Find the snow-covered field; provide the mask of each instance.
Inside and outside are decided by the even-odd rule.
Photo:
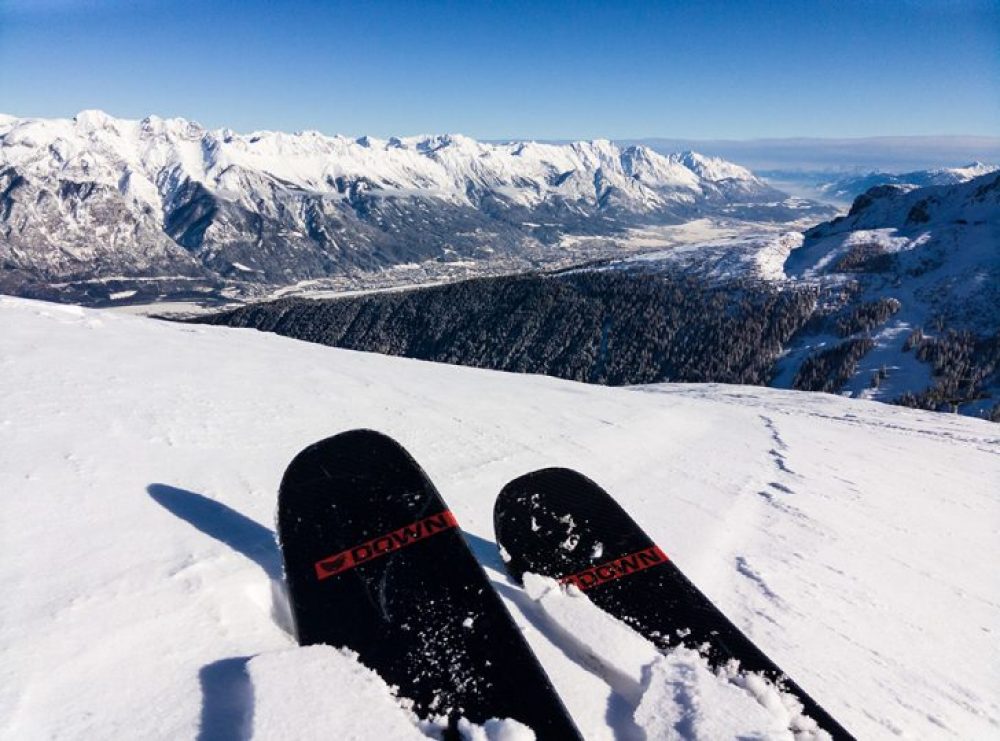
[[[777,281],[785,281],[784,264],[790,253],[802,244],[802,234],[794,232],[761,233],[754,233],[691,244],[684,244],[625,258],[610,265],[611,268],[633,267],[638,264],[646,264],[663,269],[680,269],[686,274],[712,281],[728,281],[744,278]]]
[[[530,578],[524,590],[506,579],[490,527],[493,497],[510,478],[552,464],[577,468],[612,492],[691,578],[785,670],[859,738],[994,738],[1000,735],[1000,538],[1000,428],[985,422],[827,396],[745,387],[668,385],[615,389],[337,350],[248,331],[166,324],[138,317],[0,297],[0,537],[4,557],[0,563],[0,738],[420,738],[422,731],[379,680],[342,651],[297,647],[286,629],[272,521],[278,484],[286,463],[306,444],[351,427],[373,427],[394,436],[420,461],[453,509],[475,551],[588,739],[788,737],[788,712],[759,686],[709,674],[693,653],[664,656],[578,598]],[[494,726],[470,731],[497,739],[508,727]]]

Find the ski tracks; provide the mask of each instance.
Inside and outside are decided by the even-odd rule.
[[[803,544],[823,536],[819,526],[795,504],[801,479],[790,462],[791,450],[773,418],[760,414],[761,435],[747,442],[751,458],[757,450],[755,461],[744,464],[744,473],[725,502],[724,524],[712,545],[713,553],[726,555],[714,560],[713,575],[702,586],[743,630],[753,637],[753,626],[760,616],[776,628],[783,623],[782,615],[800,615],[793,602],[782,597],[783,590],[770,575],[779,572],[784,578],[799,571],[799,562],[809,557],[801,551]]]

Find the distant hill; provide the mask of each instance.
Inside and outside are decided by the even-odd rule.
[[[669,152],[692,149],[728,159],[755,170],[779,170],[789,172],[841,172],[849,170],[902,172],[922,169],[952,167],[957,163],[975,161],[1000,162],[1000,136],[895,136],[891,137],[827,138],[797,138],[742,140],[699,140],[656,138],[626,140],[625,144],[642,144],[660,152]]]
[[[819,191],[837,201],[851,200],[874,187],[881,185],[897,185],[915,187],[924,187],[934,185],[950,185],[965,182],[975,178],[999,170],[1000,166],[975,162],[963,167],[943,168],[897,173],[874,171],[861,174],[854,174],[838,178],[820,185]]]

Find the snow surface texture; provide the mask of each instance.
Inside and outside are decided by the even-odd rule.
[[[645,264],[666,269],[680,269],[686,274],[713,281],[724,282],[748,278],[772,281],[786,280],[784,265],[791,252],[801,246],[803,241],[802,233],[786,232],[775,234],[760,234],[744,237],[734,237],[691,244],[671,246],[667,249],[648,252],[609,264],[610,269],[629,268]]]
[[[234,703],[230,714],[219,714],[219,725],[207,733],[203,724],[198,736],[256,739],[260,741],[291,739],[298,741],[328,741],[332,739],[381,739],[426,741],[427,737],[440,738],[446,724],[419,720],[408,708],[408,704],[373,671],[362,665],[353,651],[325,646],[309,646],[264,653],[252,658],[232,659],[233,679],[241,669],[243,677],[228,684],[235,694],[242,690],[241,702]],[[467,741],[526,741],[535,737],[531,730],[516,721],[493,719],[481,726],[461,721],[459,731]],[[228,723],[239,713],[243,722],[227,727]]]
[[[690,651],[660,657],[628,630],[611,624],[584,599],[530,578],[524,590],[508,581],[492,537],[492,504],[499,489],[513,477],[550,464],[574,467],[609,489],[709,597],[808,692],[860,738],[991,738],[1000,734],[1000,587],[997,583],[1000,443],[996,427],[983,422],[821,395],[715,385],[606,388],[337,350],[253,332],[162,323],[123,315],[0,297],[0,491],[3,495],[0,630],[0,738],[275,738],[290,728],[333,738],[433,735],[434,728],[416,724],[375,676],[335,649],[294,647],[281,594],[279,558],[271,530],[278,482],[288,461],[305,445],[345,429],[372,426],[398,439],[425,468],[461,522],[467,538],[588,739],[789,737],[795,713],[766,688],[710,675]],[[515,728],[466,728],[469,737],[506,738]]]

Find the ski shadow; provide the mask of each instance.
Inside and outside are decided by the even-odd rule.
[[[197,741],[244,741],[251,734],[253,714],[253,688],[247,669],[247,663],[251,656],[222,659],[203,666],[199,672],[199,680],[203,699]]]
[[[147,492],[152,499],[169,512],[201,532],[217,540],[257,564],[268,578],[271,595],[271,619],[287,633],[294,634],[283,577],[281,559],[274,532],[227,506],[198,493],[160,483],[147,485]],[[202,666],[198,676],[202,694],[202,706],[197,741],[241,741],[248,737],[252,722],[254,701],[252,684],[246,666],[250,656],[221,659]]]
[[[551,617],[538,602],[534,600],[507,575],[506,567],[496,543],[463,530],[463,535],[480,564],[498,572],[505,580],[492,582],[497,592],[515,605],[526,620],[569,659],[586,671],[596,676],[607,684],[611,692],[608,701],[605,717],[610,727],[617,730],[615,734],[618,741],[646,741],[646,732],[634,722],[634,714],[644,691],[643,680],[638,681],[617,668],[599,661],[585,643],[578,639],[566,628]]]
[[[270,579],[280,581],[282,577],[281,561],[274,532],[221,503],[197,493],[160,483],[152,483],[147,488],[147,492],[154,501],[179,518],[186,521],[198,530],[225,544],[254,562],[261,567]]]
[[[282,562],[275,533],[224,504],[197,493],[160,483],[153,483],[146,487],[151,498],[172,514],[189,523],[196,529],[218,540],[255,563],[263,570],[269,581],[271,598],[271,618],[286,634],[295,635],[283,574]]]
[[[502,576],[507,575],[505,563],[501,557],[497,544],[462,529],[461,533],[478,561],[481,565],[495,571]]]

